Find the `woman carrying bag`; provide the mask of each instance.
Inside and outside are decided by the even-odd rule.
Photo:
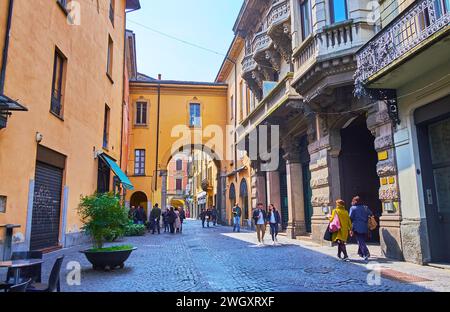
[[[352,223],[348,212],[346,209],[344,200],[336,200],[336,207],[333,211],[331,216],[329,216],[330,223],[327,231],[332,233],[331,236],[331,241],[338,244],[338,258],[343,259],[345,261],[349,261],[348,252],[347,254],[346,245],[348,239],[352,234]],[[344,257],[342,258],[342,253]]]

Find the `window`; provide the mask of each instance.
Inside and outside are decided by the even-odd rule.
[[[249,88],[248,87],[247,85],[246,88],[246,111],[247,111],[246,115],[248,116],[250,114],[251,110],[250,106],[251,106],[250,100],[251,96],[251,92]]]
[[[176,163],[176,170],[178,171],[182,171],[183,165],[183,164],[182,160],[177,160]]]
[[[301,9],[301,13],[302,33],[302,40],[304,40],[310,35],[312,31],[311,12],[310,4],[310,0],[301,0],[300,9]]]
[[[109,140],[109,134],[110,116],[110,109],[107,104],[106,106],[105,104],[104,118],[103,133],[103,148],[108,148]]]
[[[239,116],[239,120],[242,121],[243,119],[244,113],[243,115],[244,105],[244,95],[245,93],[243,81],[241,81],[240,84],[240,99]]]
[[[200,127],[201,125],[201,117],[200,104],[196,103],[191,103],[190,106],[190,120],[189,122],[191,127]]]
[[[6,208],[7,198],[6,196],[0,196],[0,213],[4,213],[6,212]]]
[[[235,115],[234,112],[234,97],[232,94],[230,101],[230,119],[233,120],[235,116],[233,115]]]
[[[182,179],[176,179],[176,191],[182,191]]]
[[[330,0],[331,24],[344,21],[348,19],[347,8],[346,0]]]
[[[148,107],[147,102],[137,102],[136,104],[136,108],[135,125],[141,126],[143,125],[147,125]]]
[[[108,42],[108,46],[107,65],[107,73],[108,79],[109,77],[112,82],[113,59],[113,47],[114,47],[112,38],[109,35]]]
[[[64,77],[64,68],[66,61],[65,56],[57,49],[55,53],[54,59],[53,78],[52,84],[51,107],[51,112],[58,116],[62,117],[62,99],[63,95],[62,92]]]
[[[135,167],[134,174],[137,176],[144,176],[145,174],[145,150],[141,149],[137,149],[136,151],[135,149]]]
[[[109,15],[110,20],[113,25],[114,25],[115,9],[115,0],[110,0]]]

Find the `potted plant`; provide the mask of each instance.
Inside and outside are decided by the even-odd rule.
[[[94,269],[102,269],[111,270],[118,267],[123,268],[125,262],[136,248],[130,245],[123,245],[113,246],[105,248],[104,245],[106,241],[111,241],[111,238],[118,238],[124,236],[129,221],[127,210],[122,206],[119,198],[112,194],[106,193],[104,194],[95,194],[90,196],[82,197],[78,211],[83,225],[82,229],[91,237],[93,244],[93,248],[83,251],[89,261],[93,266]]]

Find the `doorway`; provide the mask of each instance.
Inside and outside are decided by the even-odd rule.
[[[450,262],[450,147],[450,110],[447,106],[449,101],[445,103],[441,101],[420,109],[416,113],[416,121],[421,120],[417,125],[417,133],[420,153],[421,165],[421,175],[422,177],[426,216],[428,228],[431,256],[433,262]],[[438,112],[444,112],[439,116],[433,116]],[[429,119],[426,121],[422,121],[425,117]]]
[[[146,213],[147,216],[148,212],[148,199],[145,193],[141,192],[136,192],[131,196],[130,201],[130,206],[132,207],[136,207],[136,208],[140,206],[143,207]]]
[[[379,225],[379,220],[382,214],[382,203],[379,198],[380,180],[377,171],[378,156],[374,144],[375,139],[371,132],[368,130],[365,116],[359,116],[347,127],[341,130],[341,152],[339,157],[342,199],[346,202],[347,207],[350,207],[353,197],[360,196],[364,204],[368,206],[376,218]],[[369,234],[369,242],[376,243],[380,242],[379,226]]]

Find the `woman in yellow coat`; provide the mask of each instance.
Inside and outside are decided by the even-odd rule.
[[[352,223],[348,212],[346,209],[344,200],[336,200],[336,207],[333,211],[330,217],[330,222],[332,222],[337,214],[339,218],[340,223],[341,227],[337,232],[333,233],[332,237],[332,241],[338,244],[338,258],[342,259],[342,253],[344,256],[343,260],[349,261],[347,260],[349,259],[346,248],[346,243],[352,234],[351,232],[352,228]]]

